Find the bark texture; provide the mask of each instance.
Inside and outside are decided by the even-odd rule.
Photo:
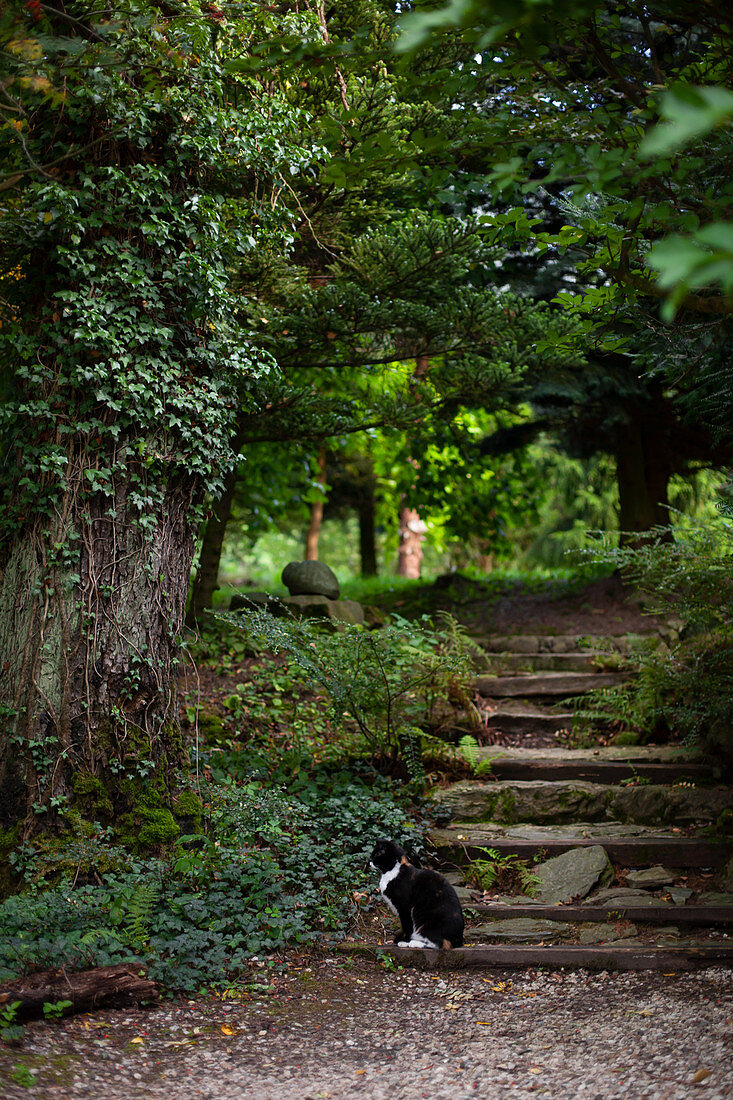
[[[41,522],[21,532],[8,548],[0,575],[0,710],[6,710],[8,734],[0,741],[0,820],[5,823],[24,821],[26,834],[52,822],[58,809],[80,797],[95,803],[93,816],[113,820],[133,807],[136,789],[147,787],[167,791],[183,757],[176,710],[175,681],[194,540],[191,518],[195,493],[194,479],[159,487],[159,508],[142,515],[130,503],[130,479],[120,480],[112,497],[85,492],[83,480],[70,466],[67,492],[50,526]]]
[[[423,553],[422,544],[426,528],[417,511],[403,506],[400,511],[398,563],[398,575],[413,579],[419,578]]]
[[[159,997],[159,990],[155,983],[147,978],[144,968],[127,964],[119,964],[71,974],[60,968],[41,971],[4,984],[0,990],[0,1007],[19,1001],[15,1019],[22,1020],[43,1016],[44,1004],[57,1004],[62,1001],[70,1002],[62,1011],[63,1016],[106,1007],[119,1007],[142,1001],[156,1001]]]

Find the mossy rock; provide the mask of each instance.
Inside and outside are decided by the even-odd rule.
[[[632,730],[625,730],[616,734],[614,738],[614,744],[624,746],[635,746],[640,744],[642,739],[639,732]]]

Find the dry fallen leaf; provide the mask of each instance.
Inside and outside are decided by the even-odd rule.
[[[221,1025],[221,1032],[225,1035],[230,1036],[235,1034],[235,1029],[234,1029],[228,1025]]]
[[[135,1037],[130,1040],[131,1045],[132,1044],[142,1044],[145,1040],[141,1037]]]
[[[702,1067],[696,1071],[692,1078],[692,1082],[696,1084],[701,1082],[708,1078],[712,1074],[712,1070]]]

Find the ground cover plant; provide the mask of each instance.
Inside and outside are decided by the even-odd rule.
[[[220,751],[210,778],[200,784],[206,813],[200,832],[183,835],[165,852],[134,857],[101,828],[85,841],[65,843],[63,859],[53,860],[28,844],[16,857],[16,866],[24,881],[24,891],[0,903],[0,976],[8,978],[38,967],[64,965],[77,969],[126,961],[145,963],[149,976],[169,990],[195,991],[224,986],[236,979],[252,956],[274,954],[292,946],[312,945],[326,937],[339,938],[369,902],[373,876],[367,872],[368,854],[378,836],[389,834],[416,852],[422,847],[421,830],[393,783],[372,773],[316,767],[289,787],[283,771],[266,781],[240,776],[241,761],[234,760],[230,771],[227,755]]]
[[[53,840],[39,837],[14,847],[9,853],[16,892],[0,903],[0,978],[62,963],[75,970],[133,960],[146,966],[149,977],[167,989],[189,992],[226,986],[237,979],[253,956],[274,956],[290,947],[309,946],[341,937],[376,904],[374,876],[368,869],[368,856],[377,838],[388,834],[417,855],[422,851],[425,823],[416,789],[381,775],[359,753],[355,729],[335,722],[297,668],[266,654],[255,657],[252,642],[239,627],[216,619],[192,648],[191,658],[204,681],[205,694],[188,707],[191,773],[183,778],[195,795],[186,831],[157,844],[122,845],[111,825],[90,824],[69,813],[66,830]],[[210,688],[215,681],[224,686],[217,695]]]
[[[436,735],[452,727],[455,717],[450,705],[461,706],[477,726],[479,722],[471,697],[471,684],[475,657],[480,651],[452,616],[442,612],[433,620],[426,616],[410,621],[394,614],[388,624],[372,632],[359,625],[341,623],[337,632],[319,622],[276,616],[258,608],[238,613],[227,621],[239,623],[248,635],[274,652],[286,652],[313,686],[323,691],[328,698],[333,718],[337,723],[348,717],[356,728],[357,737],[351,747],[367,751],[380,768],[393,773],[402,768],[410,781],[425,783],[425,756],[445,754],[445,743]]]

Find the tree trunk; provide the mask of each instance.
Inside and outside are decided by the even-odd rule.
[[[398,566],[398,575],[413,579],[419,579],[423,554],[422,545],[424,535],[427,529],[416,511],[403,506],[400,511]]]
[[[373,480],[364,482],[360,489],[358,508],[361,572],[362,577],[376,576],[378,572],[376,545],[376,510]]]
[[[136,498],[143,475],[138,471],[113,485],[111,498],[89,488],[87,455],[81,453],[67,465],[65,494],[51,523],[42,517],[17,535],[5,554],[0,575],[0,706],[7,732],[0,745],[0,822],[23,822],[23,835],[63,823],[63,812],[72,805],[92,819],[115,824],[120,836],[152,848],[178,834],[170,793],[184,758],[176,705],[176,673],[194,542],[192,520],[199,486],[193,477],[145,489],[157,505],[140,514]]]
[[[79,972],[69,972],[59,968],[38,972],[4,984],[0,992],[0,1007],[19,1002],[14,1018],[20,1020],[42,1017],[45,1004],[57,1004],[62,1001],[68,1002],[60,1012],[63,1016],[110,1007],[121,1007],[133,1003],[157,1001],[160,995],[157,985],[146,977],[146,972],[137,964],[120,964]]]
[[[305,539],[305,560],[317,560],[319,556],[319,537],[323,522],[324,506],[324,499],[311,502],[310,520]],[[317,480],[322,486],[326,486],[326,451],[321,451],[318,456],[319,471]]]
[[[619,494],[619,521],[621,545],[632,546],[644,543],[644,534],[656,526],[669,528],[668,487],[673,468],[665,431],[653,417],[631,416],[627,424],[618,432],[616,454],[617,479]]]
[[[235,466],[224,478],[224,489],[221,496],[213,504],[211,513],[205,526],[196,575],[192,584],[191,597],[186,619],[187,625],[195,628],[201,623],[206,611],[212,607],[214,591],[218,588],[219,569],[224,537],[230,516],[238,478],[238,472]]]

